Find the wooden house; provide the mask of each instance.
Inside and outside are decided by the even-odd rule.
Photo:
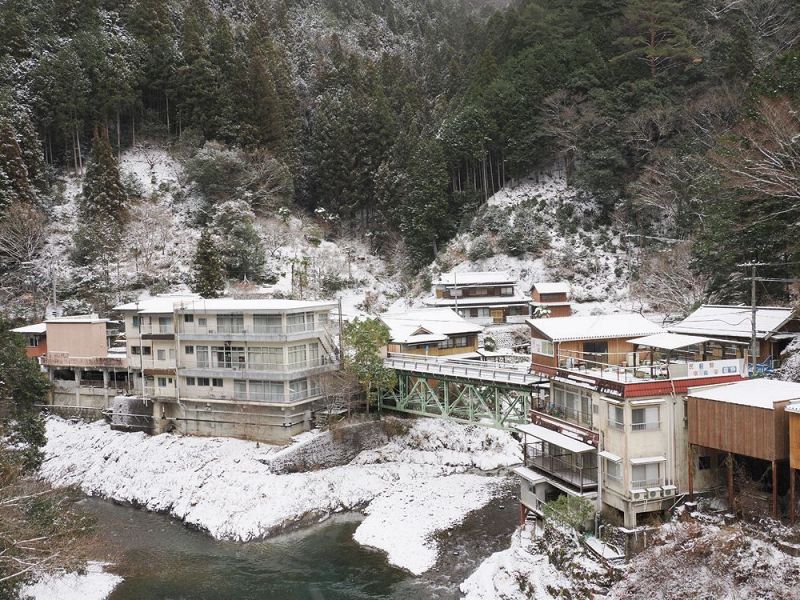
[[[736,341],[750,340],[752,335],[752,315],[751,308],[746,306],[703,305],[682,321],[668,327],[669,331],[677,333],[706,336],[717,339]],[[787,307],[779,307],[762,306],[756,308],[756,335],[759,347],[758,363],[764,365],[768,371],[777,367],[780,355],[793,338],[800,334],[800,320],[795,309]]]
[[[553,317],[564,317],[571,316],[572,312],[570,297],[570,287],[569,283],[563,282],[542,282],[533,284],[531,291],[531,317],[538,317],[542,316]]]
[[[783,475],[789,456],[789,427],[786,409],[792,402],[800,402],[800,384],[769,379],[757,378],[719,386],[689,389],[687,400],[688,440],[690,457],[708,457],[704,460],[688,460],[690,495],[694,492],[696,470],[717,471],[719,477],[724,470],[730,507],[737,506],[734,491],[734,464],[746,465],[757,481],[762,474],[771,473],[762,491],[770,491],[773,517],[778,518],[778,491],[786,479]]]
[[[517,291],[518,281],[507,272],[446,272],[433,282],[433,294],[423,301],[427,306],[451,308],[468,321],[482,325],[509,323],[523,323],[529,312],[529,297]]]
[[[478,335],[484,328],[468,321],[449,308],[430,308],[383,314],[378,317],[389,329],[391,338],[387,348],[388,353],[418,354],[432,356],[447,356],[455,358],[478,358]]]
[[[39,323],[12,329],[11,331],[19,334],[24,337],[25,343],[25,351],[27,356],[33,358],[44,357],[47,353],[47,328],[45,323]]]
[[[552,374],[554,368],[598,364],[628,366],[627,362],[634,362],[630,355],[634,352],[634,345],[628,339],[664,332],[661,327],[649,321],[639,313],[590,316],[578,316],[531,319],[527,321],[531,331],[532,370],[546,374]]]

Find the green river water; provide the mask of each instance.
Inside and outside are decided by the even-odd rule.
[[[111,570],[126,578],[112,594],[110,600],[258,599],[273,600],[357,600],[390,599],[394,600],[455,599],[460,597],[458,586],[488,554],[507,547],[517,519],[513,484],[508,484],[504,496],[483,509],[472,514],[457,528],[441,536],[442,554],[436,568],[419,578],[388,565],[382,553],[358,545],[351,538],[360,518],[357,514],[337,516],[324,523],[262,541],[243,543],[218,541],[169,517],[97,499],[87,499],[82,504],[97,520],[100,542],[97,555],[115,563]]]

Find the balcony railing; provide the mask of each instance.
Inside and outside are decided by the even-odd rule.
[[[159,397],[172,398],[177,397],[177,393],[174,386],[167,386],[163,387],[159,386],[145,386],[145,396],[157,398]]]
[[[531,466],[557,478],[577,488],[581,492],[597,487],[596,453],[592,452],[579,455],[564,450],[559,453],[550,453],[542,451],[537,444],[527,444],[525,452],[525,466]],[[583,465],[583,460],[589,465]]]
[[[646,431],[659,430],[661,427],[661,421],[655,421],[653,422],[648,422],[632,423],[631,428],[632,431]]]
[[[635,489],[637,488],[658,487],[663,485],[663,478],[656,478],[654,479],[632,480],[631,483],[631,487]]]
[[[584,411],[557,404],[549,403],[543,403],[534,409],[539,412],[586,427],[592,428],[593,418],[591,411]]]
[[[208,361],[198,360],[187,360],[185,359],[181,361],[180,368],[189,369],[214,369],[244,371],[247,370],[254,371],[277,372],[291,372],[298,371],[330,365],[335,365],[336,361],[331,357],[326,356],[315,359],[285,363],[273,363],[224,361],[220,362],[215,360]]]

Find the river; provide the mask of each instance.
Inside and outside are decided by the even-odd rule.
[[[383,554],[358,545],[351,539],[361,515],[338,515],[322,523],[263,541],[242,543],[215,540],[203,532],[187,527],[173,518],[93,498],[82,501],[84,508],[96,518],[100,542],[97,556],[115,563],[111,570],[123,576],[124,580],[110,596],[110,600],[223,600],[239,599],[282,600],[394,600],[459,599],[458,586],[488,554],[507,547],[517,519],[515,488],[509,481],[502,496],[483,509],[472,513],[460,526],[441,536],[442,552],[436,567],[419,578],[388,565]]]

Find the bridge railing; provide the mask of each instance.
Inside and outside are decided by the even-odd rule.
[[[499,368],[480,361],[460,359],[449,359],[445,357],[436,357],[408,354],[390,353],[384,361],[385,366],[393,369],[459,377],[497,383],[505,383],[521,385],[529,385],[541,382],[542,377],[517,369]]]

